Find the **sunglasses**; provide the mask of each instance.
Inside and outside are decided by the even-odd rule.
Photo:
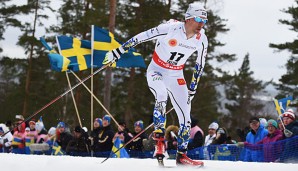
[[[206,24],[208,20],[209,19],[203,19],[199,17],[195,17],[194,20],[199,23],[203,23]]]

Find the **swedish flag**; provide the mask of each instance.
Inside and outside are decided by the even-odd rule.
[[[112,149],[112,156],[113,158],[129,158],[129,155],[125,149],[125,148],[121,148],[123,145],[119,137],[116,138],[114,142],[114,145]],[[121,148],[120,150],[117,149]],[[117,150],[118,150],[118,151]],[[117,151],[117,152],[116,151]],[[116,152],[116,153],[115,153]]]
[[[92,44],[93,54],[94,60],[100,60],[100,66],[96,67],[100,67],[103,60],[107,52],[114,49],[119,47],[122,43],[116,40],[113,34],[107,30],[101,28],[96,26],[92,25]],[[130,50],[125,52],[121,57],[119,61],[117,61],[116,66],[119,67],[139,67],[146,68],[146,65],[140,53],[136,53],[134,49],[130,49]]]
[[[65,57],[70,60],[70,65],[69,63],[68,68],[74,71],[80,71],[85,70],[91,67],[91,42],[86,40],[82,40],[68,36],[60,35],[62,36],[56,36],[56,38],[58,46],[60,53],[63,57]]]
[[[52,149],[52,154],[55,155],[64,155],[64,151],[63,153],[61,146],[58,145],[58,143],[54,142]]]
[[[276,100],[278,99],[273,99],[274,101],[275,107],[279,115],[283,114],[286,110],[287,108],[287,107],[293,99],[293,98],[294,97],[290,96],[282,99]]]

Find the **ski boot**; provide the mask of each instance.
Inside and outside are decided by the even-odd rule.
[[[187,157],[186,153],[177,152],[176,161],[176,165],[179,166],[189,166],[200,167],[204,166],[204,163],[202,161],[194,160],[193,160],[188,157]]]
[[[155,147],[155,151],[153,156],[155,156],[157,158],[159,166],[164,166],[163,158],[165,157],[165,142],[164,133],[161,131],[158,130],[154,131],[153,141],[154,139],[156,143]]]

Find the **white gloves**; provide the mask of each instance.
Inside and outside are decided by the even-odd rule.
[[[121,56],[125,51],[121,45],[120,47],[106,53],[106,55],[102,63],[103,64],[105,65],[111,63],[111,64],[119,60]]]
[[[193,99],[195,94],[196,94],[196,91],[194,90],[188,90],[188,99],[187,104],[190,104],[192,100]]]

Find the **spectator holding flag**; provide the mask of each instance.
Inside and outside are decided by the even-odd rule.
[[[286,135],[284,135],[287,141],[286,140],[285,148],[281,157],[281,161],[284,162],[288,162],[297,161],[298,159],[298,139],[297,141],[298,135],[298,123],[295,119],[295,114],[293,110],[292,109],[288,109],[287,111],[282,114],[282,120],[285,126],[285,130],[287,130],[291,132],[292,133],[290,136],[285,134]],[[295,137],[297,138],[294,138]]]

